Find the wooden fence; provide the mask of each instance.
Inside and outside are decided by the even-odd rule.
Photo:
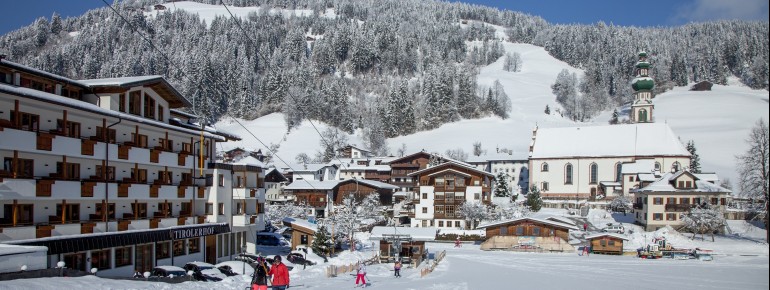
[[[446,254],[445,250],[437,254],[435,261],[427,267],[420,270],[421,277],[423,277],[432,272],[438,264],[442,261]]]
[[[341,274],[346,274],[344,273],[352,272],[357,270],[357,263],[352,263],[347,265],[332,265],[326,267],[326,277],[328,278],[335,277]],[[364,265],[369,265],[377,263],[381,263],[380,262],[379,252],[371,258],[363,261]]]

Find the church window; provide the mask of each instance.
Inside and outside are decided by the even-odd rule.
[[[598,166],[596,163],[592,163],[589,168],[590,170],[590,184],[596,184],[598,180]]]
[[[672,164],[672,171],[674,171],[675,172],[680,170],[681,166],[681,164],[677,161]]]
[[[573,182],[573,168],[572,164],[567,163],[569,164],[565,165],[565,184],[572,184]]]
[[[615,179],[616,182],[620,182],[622,177],[622,164],[618,162],[615,166],[616,170]]]
[[[543,163],[541,167],[541,171],[544,172],[548,172],[549,170],[549,165],[547,163]]]

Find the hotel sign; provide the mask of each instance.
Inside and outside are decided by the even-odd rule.
[[[218,233],[215,226],[210,226],[208,227],[200,227],[181,229],[174,229],[170,230],[171,239],[183,239],[192,238],[211,235]]]

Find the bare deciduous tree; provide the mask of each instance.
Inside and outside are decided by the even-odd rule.
[[[739,182],[742,195],[756,201],[762,201],[762,207],[754,209],[756,218],[764,221],[766,230],[770,224],[767,213],[768,209],[768,183],[770,179],[770,166],[768,162],[770,154],[770,145],[768,129],[768,125],[766,121],[759,119],[751,131],[749,137],[746,141],[750,147],[745,154],[737,156],[739,176]],[[770,240],[770,235],[766,235],[766,240]]]

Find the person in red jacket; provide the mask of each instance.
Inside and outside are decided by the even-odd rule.
[[[284,290],[289,288],[290,280],[288,270],[286,266],[282,263],[282,259],[280,255],[276,255],[274,258],[273,267],[269,270],[269,274],[272,278],[272,289],[279,290]]]

